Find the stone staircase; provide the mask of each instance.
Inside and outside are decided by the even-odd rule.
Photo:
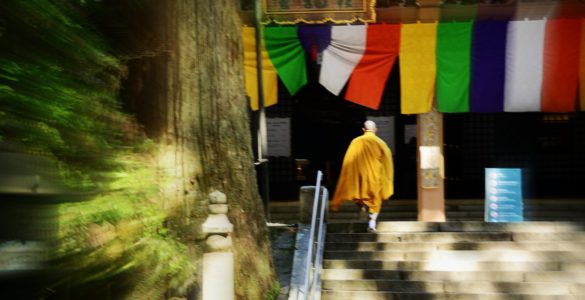
[[[418,299],[531,299],[585,299],[585,223],[555,222],[496,223],[464,222],[429,223],[421,222],[378,222],[378,233],[366,233],[366,222],[347,222],[331,220],[328,226],[322,277],[322,299]]]
[[[525,220],[530,221],[578,221],[585,220],[585,199],[524,199],[524,210]],[[445,203],[447,221],[484,221],[484,199],[447,199]],[[384,203],[379,220],[384,221],[417,221],[417,199],[392,199]],[[289,201],[287,202],[274,202],[270,204],[271,221],[281,223],[294,224],[299,221],[299,201]],[[332,220],[359,221],[359,215],[355,205],[350,202],[345,202],[337,212],[330,212],[329,219]]]

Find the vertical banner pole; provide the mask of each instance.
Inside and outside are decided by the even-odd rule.
[[[268,160],[264,158],[267,154],[267,133],[266,118],[264,98],[262,66],[262,34],[263,26],[261,22],[262,18],[262,5],[261,0],[255,0],[256,46],[256,54],[258,87],[259,121],[257,134],[258,146],[258,158],[259,170],[261,174],[260,179],[261,195],[264,203],[264,207],[267,220],[270,220],[269,203],[269,187]]]

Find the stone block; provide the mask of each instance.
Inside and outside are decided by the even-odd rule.
[[[206,239],[206,244],[208,251],[212,252],[219,251],[225,251],[229,250],[232,246],[232,240],[230,236],[226,237],[219,235],[212,235]]]
[[[213,214],[227,214],[228,210],[228,205],[226,204],[210,204],[209,207],[209,212]]]
[[[225,300],[231,300],[235,299],[234,278],[234,258],[233,253],[229,252],[204,253],[203,261],[202,300],[216,300],[220,299]]]
[[[225,214],[210,214],[202,226],[202,231],[205,233],[229,233],[233,231],[233,226]]]
[[[299,218],[300,222],[306,224],[310,224],[313,210],[314,206],[315,186],[302,186],[300,189],[300,208],[299,214],[300,212]],[[318,201],[321,201],[323,193],[328,193],[326,187],[322,187],[320,192]]]
[[[225,194],[219,191],[215,191],[209,194],[211,204],[225,204],[227,203],[227,199]]]

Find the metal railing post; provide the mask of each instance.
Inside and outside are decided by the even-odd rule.
[[[309,287],[311,268],[313,249],[315,226],[317,214],[317,210],[320,190],[321,188],[321,182],[323,173],[319,170],[317,174],[317,179],[315,192],[314,199],[312,216],[311,220],[311,224],[309,240],[307,252],[307,259],[305,273],[305,279],[303,291],[304,293],[304,299],[306,300],[309,293]]]
[[[325,236],[325,213],[328,208],[328,202],[327,204],[328,195],[328,191],[325,189],[322,196],[321,202],[319,224],[319,229],[317,239],[317,243],[316,256],[314,265],[313,282],[311,295],[311,299],[314,299],[314,293],[317,287],[318,287],[318,283],[320,278],[321,264],[323,253],[322,248]]]

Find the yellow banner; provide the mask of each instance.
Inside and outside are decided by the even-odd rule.
[[[401,31],[401,39],[399,55],[400,59],[401,99],[401,110],[402,114],[413,114],[426,113],[431,110],[435,87],[436,65],[435,56],[437,23],[431,23],[429,24],[403,24]]]
[[[244,27],[242,31],[244,46],[245,81],[246,91],[247,94],[250,98],[250,105],[252,110],[259,110],[258,89],[257,64],[256,59],[256,50],[255,27]],[[262,40],[262,68],[263,90],[265,107],[276,104],[277,102],[277,73],[272,63],[269,58]]]

